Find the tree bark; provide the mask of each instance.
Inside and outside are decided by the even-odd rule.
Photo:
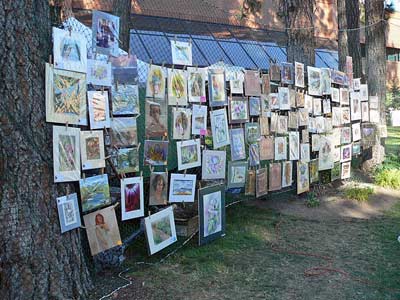
[[[363,74],[362,73],[362,60],[360,38],[360,30],[350,30],[347,32],[348,50],[349,54],[352,58],[353,64],[353,78],[361,78]],[[350,29],[359,28],[360,24],[360,12],[359,1],[349,0],[345,0],[346,3],[346,8],[347,28]],[[339,2],[344,0],[337,0]]]
[[[302,62],[307,66],[314,66],[315,60],[315,39],[313,25],[314,27],[314,0],[293,0],[291,1],[281,0],[281,15],[283,15],[285,20],[286,31],[288,39],[287,46],[287,61],[292,62],[297,61]]]
[[[56,197],[63,194],[62,187],[53,184],[51,124],[45,124],[45,62],[51,52],[51,27],[49,11],[49,2],[45,0],[25,1],[0,1],[0,32],[3,40],[0,46],[0,93],[1,97],[0,106],[0,226],[0,293],[2,299],[84,299],[91,285],[90,279],[81,246],[80,231],[76,230],[61,235],[56,204]]]
[[[347,31],[344,30],[347,29],[346,4],[346,0],[337,0],[338,23],[338,43],[339,65],[339,70],[344,71],[345,71],[346,65],[346,58],[349,54],[348,43],[348,38]]]
[[[119,37],[122,44],[122,45],[119,46],[124,50],[129,53],[130,30],[130,26],[131,24],[130,20],[131,14],[131,0],[114,0],[113,3],[113,14],[120,17],[120,32]]]

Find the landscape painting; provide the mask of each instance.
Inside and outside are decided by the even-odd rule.
[[[83,213],[111,204],[111,200],[107,173],[102,175],[97,175],[79,180],[82,210]]]
[[[191,174],[187,174],[171,173],[170,183],[169,198],[169,202],[194,202],[195,191],[196,181],[196,175]]]

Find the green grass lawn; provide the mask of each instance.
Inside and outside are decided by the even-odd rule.
[[[389,127],[388,125],[388,137],[386,140],[385,148],[386,152],[386,154],[390,155],[390,154],[398,156],[400,151],[400,127]]]

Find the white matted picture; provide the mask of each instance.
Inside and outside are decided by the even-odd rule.
[[[287,187],[292,185],[292,170],[293,166],[292,161],[286,161],[282,162],[282,188]]]
[[[378,109],[379,107],[379,100],[378,96],[369,96],[369,108],[372,109]]]
[[[323,99],[322,104],[323,115],[324,114],[330,114],[331,112],[331,101],[328,99]]]
[[[121,216],[122,220],[126,220],[130,219],[137,218],[144,216],[144,210],[143,181],[143,177],[133,177],[129,178],[125,178],[121,179]]]
[[[287,158],[287,137],[275,137],[275,160],[286,160]]]
[[[107,91],[87,91],[88,97],[89,110],[90,126],[91,129],[97,129],[110,128],[109,100]]]
[[[351,143],[351,128],[349,127],[342,127],[341,130],[341,144],[346,144]]]
[[[303,162],[309,162],[310,160],[310,144],[308,143],[304,143],[300,144],[300,160]]]
[[[352,124],[352,137],[353,141],[359,141],[361,138],[361,128],[360,123],[356,123]]]
[[[349,90],[346,88],[341,88],[339,89],[340,99],[340,104],[343,105],[348,105],[350,104],[349,97]]]
[[[352,146],[350,143],[349,145],[345,145],[341,147],[341,162],[344,162],[351,161],[352,155]]]
[[[150,187],[149,204],[150,206],[155,205],[166,205],[168,200],[168,173],[166,172],[152,172],[150,176]]]
[[[298,113],[296,112],[288,112],[288,127],[292,129],[297,129],[298,127]],[[260,118],[260,122],[261,124],[261,120]]]
[[[115,54],[120,46],[118,42],[119,38],[119,17],[106,13],[99,11],[93,10],[92,21],[92,32],[93,48],[95,48],[97,53],[106,54]]]
[[[339,89],[337,88],[333,88],[332,86],[331,91],[331,98],[332,102],[339,103],[340,103],[340,96]]]
[[[329,137],[324,136],[320,136],[319,147],[319,163],[318,170],[320,171],[325,170],[332,169],[334,164],[333,153],[333,149],[334,147],[332,141]]]
[[[350,178],[351,174],[351,162],[345,162],[341,164],[341,179],[346,179]]]
[[[192,64],[192,43],[190,42],[179,41],[175,40],[171,40],[172,63],[176,65],[182,65],[191,66]]]
[[[148,74],[146,86],[146,97],[161,99],[165,99],[166,77],[166,72],[165,68],[155,65],[150,65],[148,72]]]
[[[82,165],[82,169],[84,170],[100,168],[105,168],[105,160],[104,139],[103,130],[95,130],[93,131],[80,131],[80,144]]]
[[[368,101],[369,97],[368,89],[368,85],[366,84],[361,84],[360,87],[360,100],[363,101]]]
[[[322,106],[321,99],[316,97],[314,97],[313,100],[313,115],[316,116],[320,116],[322,113]]]
[[[299,147],[300,141],[299,136],[299,132],[295,131],[297,132],[290,131],[292,132],[289,132],[289,160],[299,160]]]
[[[353,90],[357,91],[360,90],[361,82],[361,78],[354,78],[353,81]]]
[[[80,170],[80,129],[62,126],[53,126],[53,158],[54,178],[54,182],[58,182],[79,181],[81,173]]]
[[[147,239],[150,255],[152,255],[157,252],[163,249],[177,241],[175,225],[173,211],[173,207],[169,205],[169,207],[161,211],[149,216],[145,218],[145,231]]]
[[[235,78],[230,80],[230,90],[232,94],[243,94],[243,82],[244,84],[243,78]]]
[[[290,110],[290,101],[289,92],[289,88],[285,87],[278,87],[279,106],[279,109],[282,110]]]
[[[225,179],[226,159],[226,151],[206,150],[202,151],[202,156],[203,161],[202,166],[202,180],[215,179]]]
[[[185,140],[190,138],[191,130],[191,110],[187,108],[173,108],[172,112],[173,116],[173,139]]]
[[[294,80],[293,75],[294,77],[293,70],[293,64],[292,63],[288,63],[282,62],[281,65],[281,82],[284,84],[293,84]]]
[[[351,119],[352,121],[357,120],[361,120],[361,108],[360,93],[356,92],[352,92],[351,95]]]
[[[245,186],[247,173],[248,165],[247,161],[239,161],[231,162],[232,161],[228,162],[228,180],[227,187],[230,188],[240,188]]]
[[[342,115],[342,124],[347,124],[351,123],[350,110],[350,108],[348,107],[341,107]]]
[[[286,134],[288,130],[288,116],[279,115],[278,120],[278,124],[277,133],[280,134]]]
[[[168,105],[184,106],[188,104],[187,91],[187,72],[183,70],[175,69],[168,69]]]
[[[304,64],[297,62],[295,62],[295,86],[298,87],[304,88]]]
[[[196,175],[186,174],[172,173],[170,180],[169,201],[170,203],[177,202],[194,202],[195,191],[196,181]]]
[[[368,102],[361,102],[361,118],[362,116],[361,121],[364,122],[369,122],[369,106]]]
[[[88,59],[87,64],[87,84],[97,85],[100,86],[111,86],[112,84],[111,64],[112,63],[103,61],[92,59]]]
[[[211,107],[224,106],[228,104],[227,97],[226,88],[225,75],[225,71],[221,69],[220,70],[216,69],[212,69],[210,71],[209,69],[208,80],[209,100],[209,104]]]
[[[308,78],[308,93],[309,95],[320,96],[322,95],[321,86],[321,70],[318,68],[307,66]]]
[[[61,233],[81,227],[81,220],[79,210],[77,195],[76,192],[72,194],[68,195],[57,198],[57,206],[60,224],[61,229]]]
[[[190,140],[177,142],[177,150],[178,166],[178,170],[182,170],[196,167],[201,166],[201,158],[200,143],[200,139],[192,139],[194,140]]]
[[[203,105],[198,105],[194,104],[192,107],[192,134],[195,135],[204,135],[206,134],[207,126],[207,106]]]
[[[311,115],[313,112],[313,97],[307,94],[305,94],[305,97],[304,108],[306,108]]]
[[[331,93],[331,73],[329,68],[321,68],[321,91],[323,95],[330,95]]]
[[[189,102],[206,102],[206,91],[205,87],[206,83],[207,72],[205,68],[194,68],[188,67],[188,98]]]
[[[215,110],[210,112],[211,124],[212,133],[213,141],[213,145],[214,149],[217,149],[230,144],[228,126],[226,110],[224,109],[218,109],[220,110]]]
[[[342,112],[341,107],[332,107],[332,125],[335,126],[341,126],[342,122]]]
[[[85,36],[82,34],[71,30],[71,31],[64,30],[54,27],[52,28],[53,34],[53,44],[54,66],[55,68],[84,73],[86,73],[87,69],[87,44]]]
[[[261,108],[260,97],[249,97],[249,112],[250,116],[259,116],[261,112]]]
[[[231,159],[232,161],[241,160],[246,158],[245,144],[244,133],[244,129],[242,128],[233,128],[235,129],[230,129],[230,139]]]
[[[269,97],[269,107],[272,111],[273,110],[279,109],[279,97],[278,93],[270,93],[268,97]]]
[[[310,182],[309,175],[309,168],[308,163],[299,161],[297,163],[297,194],[300,194],[309,191],[309,186]]]

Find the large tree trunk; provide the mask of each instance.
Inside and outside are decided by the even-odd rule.
[[[287,44],[287,58],[290,63],[295,61],[302,62],[307,66],[314,66],[315,60],[315,39],[313,25],[314,27],[314,0],[293,0],[291,1],[281,0],[281,14],[284,15],[285,23],[288,41]]]
[[[346,58],[349,54],[348,43],[348,38],[347,31],[344,30],[347,28],[346,5],[346,0],[337,0],[338,24],[338,43],[339,65],[339,70],[344,71],[345,71],[346,65]]]
[[[349,54],[352,58],[353,64],[353,78],[362,78],[362,60],[360,40],[360,30],[350,30],[347,32],[348,50]],[[346,8],[347,28],[352,29],[359,28],[360,22],[360,14],[359,1],[351,0],[346,0]],[[340,2],[345,0],[337,0]]]
[[[386,49],[385,26],[385,22],[381,21],[384,17],[384,2],[380,0],[366,0],[365,5],[366,25],[370,27],[366,27],[366,72],[369,91],[369,95],[377,95],[379,99],[380,118],[381,126],[386,124],[385,108],[386,86]],[[384,158],[384,148],[378,141],[372,150],[372,158],[364,163],[364,169],[368,170],[382,162]],[[378,130],[378,136],[380,139],[379,132]]]
[[[15,1],[0,1],[0,17],[2,42],[0,46],[0,96],[0,227],[0,299],[84,299],[91,286],[91,282],[82,251],[79,229],[61,235],[56,204],[56,196],[62,194],[61,187],[53,184],[51,124],[45,124],[45,61],[51,52],[51,26],[49,12],[49,2],[45,0],[27,1],[23,0]]]
[[[120,17],[120,33],[119,35],[122,45],[119,46],[124,50],[129,53],[130,28],[131,22],[130,23],[131,9],[131,0],[114,0],[113,3],[113,14]]]

